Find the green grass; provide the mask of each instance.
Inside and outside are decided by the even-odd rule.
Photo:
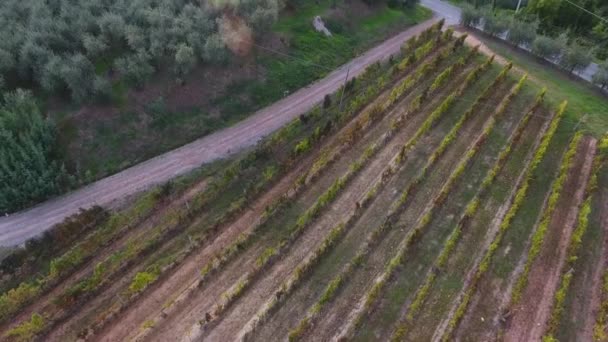
[[[554,107],[564,100],[568,100],[569,104],[564,119],[576,122],[586,114],[585,122],[580,127],[598,137],[608,132],[608,98],[600,94],[595,87],[583,81],[576,80],[565,73],[540,61],[535,57],[521,50],[515,49],[504,42],[489,38],[481,34],[474,34],[496,53],[513,62],[513,64],[529,73],[531,82],[547,87],[547,101]]]

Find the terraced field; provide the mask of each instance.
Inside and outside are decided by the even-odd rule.
[[[232,341],[312,341],[441,340],[576,341],[608,338],[608,137],[597,139],[576,131],[577,125],[562,119],[567,103],[552,109],[544,103],[545,90],[535,88],[522,76],[464,43],[466,36],[455,38],[440,22],[407,43],[388,64],[375,65],[312,111],[232,160],[224,161],[142,195],[126,210],[109,214],[101,210],[86,212],[55,229],[81,232],[76,242],[60,246],[38,258],[10,258],[1,264],[0,332],[6,340],[90,341]]]

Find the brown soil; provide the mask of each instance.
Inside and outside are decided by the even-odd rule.
[[[265,301],[273,295],[281,284],[296,267],[300,263],[315,250],[325,237],[328,230],[335,226],[339,222],[344,222],[355,213],[355,203],[360,201],[364,195],[379,179],[397,152],[399,147],[412,135],[399,133],[397,139],[392,141],[379,154],[353,182],[326,214],[297,241],[288,254],[281,261],[281,265],[276,265],[265,273],[262,279],[258,280],[243,298],[239,299],[238,306],[232,308],[227,314],[220,318],[220,323],[212,329],[206,337],[211,340],[223,338],[230,338],[252,318]],[[407,106],[395,106],[402,110]],[[394,117],[395,113],[388,116]]]
[[[340,340],[343,334],[348,335],[356,318],[364,307],[365,295],[372,286],[386,276],[384,272],[387,263],[399,247],[397,243],[403,240],[410,230],[414,227],[429,208],[433,206],[433,198],[438,193],[454,167],[463,156],[471,141],[471,137],[475,137],[481,134],[483,125],[487,122],[488,115],[474,115],[465,125],[453,145],[433,168],[424,184],[428,184],[429,186],[421,185],[424,190],[414,195],[414,198],[402,216],[397,226],[402,227],[396,235],[389,234],[383,243],[379,244],[368,257],[364,267],[360,268],[361,272],[357,272],[341,292],[340,297],[322,314],[310,335],[315,340]]]
[[[590,282],[591,284],[589,288],[591,289],[590,304],[586,307],[587,311],[581,314],[581,317],[587,317],[583,331],[577,331],[577,341],[593,341],[593,331],[597,316],[601,305],[602,277],[606,269],[608,269],[608,189],[604,188],[597,192],[601,199],[599,203],[603,203],[601,210],[601,227],[604,231],[604,241],[602,247],[601,256],[594,268]]]
[[[537,135],[537,131],[536,127],[541,127],[543,121],[537,117],[532,117],[526,125],[518,139],[515,139],[516,130],[523,124],[523,115],[516,125],[515,123],[508,140],[512,145],[511,150],[513,151],[519,148],[524,140],[526,139],[526,135]],[[406,316],[409,312],[411,303],[415,296],[412,296],[406,301],[402,307],[397,320],[394,322],[390,331],[393,332],[398,328],[398,325],[406,320]],[[466,235],[459,238],[458,245],[463,244],[463,239],[467,235],[471,234],[469,226],[470,221],[464,223],[463,227],[461,229],[461,235]],[[497,161],[497,157],[493,159],[486,157],[485,161],[489,166],[489,171],[495,167]],[[432,275],[435,271],[435,268],[430,268],[422,279],[426,279]],[[475,196],[482,200],[486,197],[480,197],[487,195],[487,191],[482,195],[479,188]],[[505,172],[504,163],[498,173],[499,177]],[[491,203],[497,203],[494,201],[486,202],[485,208],[488,208]],[[423,284],[421,283],[414,294],[417,294]],[[448,240],[445,240],[442,245],[444,247]],[[498,209],[498,205],[489,208],[495,208]],[[455,254],[456,250],[451,253]],[[513,176],[513,183],[515,180]],[[437,265],[434,262],[433,265]]]
[[[14,325],[29,319],[34,312],[44,312],[53,311],[62,312],[63,310],[54,304],[54,299],[85,277],[90,275],[97,264],[105,260],[118,249],[122,248],[130,241],[145,236],[146,232],[157,224],[160,219],[170,211],[180,207],[186,202],[192,199],[199,191],[203,191],[209,180],[205,178],[196,184],[189,190],[171,202],[158,206],[154,211],[153,215],[149,217],[128,231],[122,232],[118,238],[107,246],[102,246],[92,259],[82,265],[72,274],[50,289],[42,296],[37,299],[34,303],[27,307],[11,320],[10,325],[6,324],[0,326],[0,334],[9,329]]]
[[[354,205],[370,185],[367,180],[371,175],[376,176],[381,168],[386,164],[386,158],[391,157],[388,146],[366,167],[339,197],[327,212],[321,216],[313,226],[309,227],[304,235],[293,245],[292,249],[281,263],[264,272],[263,278],[259,279],[253,289],[245,294],[243,298],[239,299],[239,303],[246,301],[258,290],[265,294],[252,299],[258,301],[263,301],[280,283],[297,264],[309,252],[323,239],[326,230],[331,229]],[[243,262],[237,262],[231,267],[223,271],[221,277],[224,281],[215,281],[207,288],[198,292],[190,302],[187,308],[181,308],[179,313],[160,325],[154,339],[160,341],[179,332],[184,333],[192,330],[193,333],[198,333],[197,322],[205,316],[205,312],[211,312],[212,307],[226,290],[239,279],[257,257],[264,246],[258,246],[253,250],[240,257]],[[239,322],[246,324],[240,320],[249,320],[259,306],[253,305],[247,305],[245,310],[229,310],[225,315],[240,315]],[[399,111],[394,111],[386,116],[384,120],[384,128],[388,127],[391,118],[396,116]],[[347,154],[341,156],[343,166],[347,166],[351,159],[347,158]],[[281,276],[268,277],[274,272],[278,272]],[[317,195],[312,195],[308,202],[313,202]],[[223,322],[228,322],[232,320],[222,318],[221,328]],[[293,267],[284,267],[289,261]],[[403,106],[395,106],[401,110],[404,110]],[[377,131],[382,134],[382,129]],[[272,285],[267,285],[268,281]]]
[[[483,243],[479,249],[480,253],[476,255],[473,265],[465,278],[463,285],[462,290],[453,301],[453,304],[448,314],[443,319],[437,328],[433,337],[434,341],[438,340],[444,334],[458,307],[462,301],[472,282],[475,273],[488,249],[498,233],[500,226],[512,203],[516,194],[524,179],[528,166],[534,155],[534,152],[542,140],[542,137],[548,128],[550,123],[548,120],[539,133],[533,147],[528,154],[524,163],[526,167],[522,169],[516,180],[506,201],[500,206],[487,230]],[[469,315],[465,314],[464,318],[465,322],[470,319]]]
[[[287,191],[297,176],[299,176],[312,161],[312,157],[308,162],[300,163],[301,167],[291,172],[266,198],[262,198],[260,202],[254,205],[255,211],[249,211],[234,224],[227,228],[218,239],[205,248],[195,256],[189,258],[170,278],[139,302],[128,309],[126,314],[119,324],[113,324],[104,330],[100,338],[111,340],[135,333],[134,329],[139,328],[143,322],[158,316],[159,314],[166,315],[169,311],[163,309],[163,303],[168,303],[165,299],[170,298],[169,302],[177,301],[172,305],[171,316],[174,315],[175,306],[184,306],[181,302],[187,301],[192,302],[189,296],[197,289],[198,273],[202,266],[214,255],[231,243],[242,233],[248,231],[254,227],[251,223],[255,222],[268,204],[280,195]],[[327,143],[328,147],[337,143],[337,138]],[[343,131],[350,128],[354,122],[353,120]],[[132,324],[125,324],[125,320],[136,322]],[[256,249],[249,255],[254,258]],[[341,135],[337,133],[334,137]]]
[[[385,217],[387,208],[393,203],[400,194],[399,189],[403,190],[406,184],[396,185],[395,182],[404,183],[405,179],[401,179],[400,175],[406,168],[411,169],[417,165],[412,161],[420,156],[406,158],[405,164],[400,166],[400,170],[392,178],[389,185],[383,188],[374,201],[362,214],[352,226],[340,242],[341,246],[345,244],[352,247],[352,253],[361,244],[369,230]],[[304,315],[311,301],[315,299],[315,294],[302,294],[302,292],[308,290],[307,279],[290,295],[286,301],[282,302],[278,311],[265,321],[257,335],[267,336],[265,337],[256,336],[256,339],[269,339],[268,334],[275,338],[286,335],[286,331]],[[428,108],[410,117],[408,124],[399,134],[401,143],[409,139],[426,118],[423,114]],[[405,104],[412,99],[414,94],[410,95],[394,108],[406,108]],[[424,137],[418,145],[428,149],[428,142]],[[396,144],[391,153],[396,154],[398,150]],[[343,255],[341,259],[345,262],[349,257]],[[300,300],[303,295],[306,299]]]
[[[505,341],[540,341],[551,313],[553,299],[558,286],[561,273],[566,261],[565,259],[570,237],[575,225],[579,208],[582,201],[594,157],[596,140],[589,138],[584,138],[565,183],[561,193],[562,195],[551,219],[543,245],[543,249],[534,263],[529,274],[529,280],[520,302],[512,311],[513,315],[505,332]]]

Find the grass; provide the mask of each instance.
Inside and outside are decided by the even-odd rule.
[[[530,74],[530,81],[539,85],[547,87],[547,101],[554,106],[564,100],[568,100],[569,104],[564,119],[576,122],[586,115],[585,122],[580,126],[598,138],[608,131],[608,98],[600,94],[597,88],[583,81],[575,79],[561,71],[539,60],[535,57],[521,50],[513,48],[505,42],[490,38],[482,34],[475,33],[475,36],[485,43],[493,51],[502,56]]]

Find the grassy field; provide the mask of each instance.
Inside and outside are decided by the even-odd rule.
[[[608,132],[608,95],[603,94],[595,87],[554,67],[521,50],[514,48],[500,40],[490,38],[483,34],[475,33],[475,35],[491,49],[511,62],[529,74],[531,81],[548,89],[547,98],[554,106],[565,99],[569,101],[569,108],[566,114],[567,119],[577,123],[584,116],[584,121],[580,124],[586,131],[598,137]]]
[[[606,240],[596,241],[588,251],[580,247],[596,238],[608,212],[601,204],[606,194],[605,168],[608,163],[608,138],[598,140],[575,129],[564,105],[556,106],[534,81],[474,50],[437,24],[404,44],[401,53],[391,61],[369,68],[349,90],[343,109],[335,105],[338,94],[333,94],[332,106],[315,108],[242,154],[141,195],[130,207],[112,213],[100,222],[80,217],[70,229],[81,232],[75,242],[47,250],[44,243],[28,245],[29,252],[42,258],[15,257],[0,265],[0,335],[8,341],[38,340],[73,341],[82,339],[167,341],[172,339],[269,341],[382,340],[410,341],[467,339],[488,340],[505,335],[521,340],[538,340],[555,335],[571,340],[591,340],[589,331],[605,331],[604,316],[598,313],[608,296],[602,286]],[[65,228],[49,232],[52,241],[65,241]],[[584,330],[572,320],[586,316]]]

